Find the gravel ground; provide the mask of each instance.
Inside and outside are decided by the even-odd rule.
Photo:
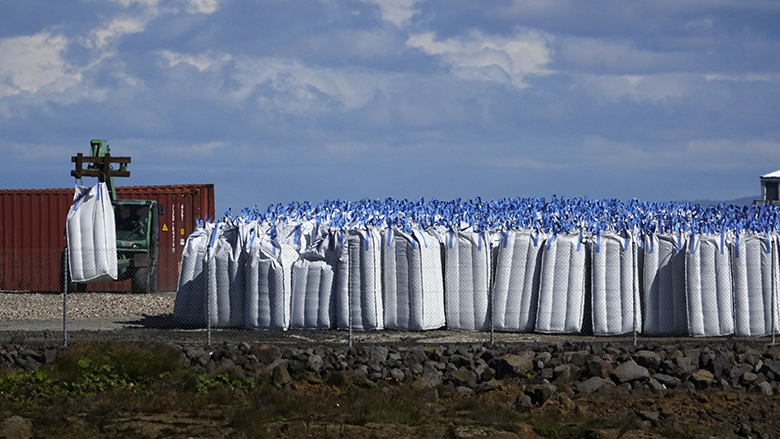
[[[131,316],[172,314],[175,297],[175,293],[162,293],[142,295],[138,294],[96,293],[69,293],[67,299],[68,317],[73,319],[108,318]],[[63,296],[59,294],[19,293],[0,293],[0,320],[43,319],[61,319],[63,312]]]

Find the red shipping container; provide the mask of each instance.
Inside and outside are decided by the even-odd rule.
[[[60,266],[63,249],[66,243],[64,234],[67,214],[73,199],[74,188],[0,190],[0,290],[25,291],[60,291]],[[157,291],[176,291],[182,252],[187,238],[194,229],[197,219],[214,218],[214,184],[191,185],[143,186],[117,186],[118,199],[135,199],[154,200],[164,208],[165,214],[159,219],[160,235],[159,268]],[[124,281],[89,284],[88,291],[130,291],[130,280]]]

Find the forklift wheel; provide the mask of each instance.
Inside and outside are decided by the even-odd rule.
[[[156,270],[151,276],[149,267],[136,268],[132,281],[131,289],[133,293],[140,294],[147,294],[155,292],[157,281],[157,275]]]

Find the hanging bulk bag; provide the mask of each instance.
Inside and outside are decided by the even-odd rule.
[[[183,324],[201,326],[206,324],[208,283],[205,267],[206,255],[213,224],[206,223],[197,227],[189,237],[183,250],[177,290],[174,306],[174,319]]]
[[[336,328],[342,330],[352,329],[362,331],[383,329],[383,315],[380,235],[373,229],[353,229],[343,230],[335,229],[330,234],[332,254],[336,256],[335,289],[335,308]]]
[[[492,298],[493,302],[493,315],[494,329],[501,331],[531,332],[534,330],[537,311],[541,266],[542,248],[545,238],[540,232],[528,230],[508,230],[501,233],[497,251],[495,275]]]
[[[773,243],[776,239],[775,235],[764,233],[758,234],[737,235],[731,245],[734,287],[735,335],[743,337],[765,336],[777,331],[780,316],[778,312],[777,295],[778,276],[777,269],[777,251]]]
[[[592,322],[594,335],[619,335],[641,330],[641,312],[636,257],[636,243],[627,232],[603,231],[591,238],[589,245],[591,257]]]
[[[411,330],[420,331],[440,328],[446,325],[444,305],[444,287],[442,275],[441,252],[440,241],[436,235],[421,230],[402,231],[396,227],[391,227],[384,230],[382,253],[384,327],[388,329]]]
[[[464,231],[457,231],[451,230],[442,234],[444,241],[444,281],[446,320],[448,329],[471,331],[484,331],[489,329],[489,300],[492,260],[491,247],[486,233],[468,230]]]
[[[733,302],[734,298],[730,251],[725,240],[719,235],[704,234],[691,236],[685,256],[686,290],[688,318],[688,334],[694,336],[726,336],[734,333],[734,309]]]
[[[101,182],[92,187],[76,186],[73,200],[66,221],[66,231],[68,250],[69,271],[73,282],[91,283],[108,281],[117,279],[118,275],[115,220],[114,212],[109,193],[105,183]]]
[[[580,235],[559,235],[548,238],[542,251],[542,261],[540,279],[539,299],[536,322],[536,331],[544,333],[576,333],[582,330],[584,310],[585,286],[585,267],[586,251]]]
[[[643,275],[644,289],[644,328],[643,332],[649,335],[686,335],[688,331],[688,317],[686,299],[685,265],[686,261],[685,253],[687,238],[680,233],[674,234],[655,233],[645,235]]]

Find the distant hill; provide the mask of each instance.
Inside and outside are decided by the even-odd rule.
[[[689,201],[693,204],[698,204],[705,207],[713,205],[717,205],[722,203],[727,204],[738,206],[747,206],[752,205],[754,201],[762,198],[758,196],[749,196],[736,199],[728,200],[697,200]]]

